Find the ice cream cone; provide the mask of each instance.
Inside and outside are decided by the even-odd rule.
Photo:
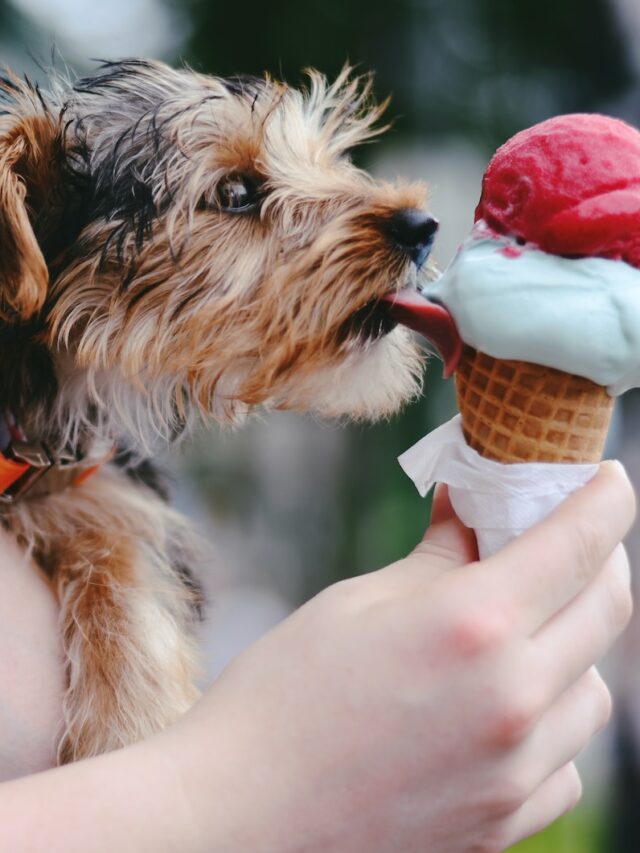
[[[484,457],[505,463],[532,462],[594,463],[601,459],[614,402],[604,387],[584,378],[551,368],[521,361],[497,359],[466,346],[455,373],[456,386],[463,430],[467,443]]]

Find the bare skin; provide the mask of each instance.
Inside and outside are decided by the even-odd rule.
[[[430,529],[414,553],[391,567],[329,587],[240,656],[187,716],[166,732],[129,749],[0,785],[0,849],[15,851],[136,851],[293,853],[297,851],[475,853],[496,853],[548,824],[578,802],[581,785],[573,760],[607,721],[611,705],[609,693],[594,667],[625,626],[631,614],[628,561],[620,543],[634,517],[633,491],[619,465],[604,463],[597,477],[547,519],[491,559],[476,563],[474,538],[454,517],[444,491],[439,492]]]
[[[58,626],[58,609],[52,592],[43,574],[19,549],[13,538],[0,528],[0,681],[0,782],[51,767],[55,757],[55,741],[61,722],[61,709],[63,686],[62,654]]]

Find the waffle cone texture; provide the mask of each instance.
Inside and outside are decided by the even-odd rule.
[[[615,401],[604,387],[586,379],[551,368],[520,361],[497,359],[466,346],[455,374],[456,388],[464,435],[467,443],[484,457],[505,463],[531,462],[568,463],[594,463],[600,461]]]

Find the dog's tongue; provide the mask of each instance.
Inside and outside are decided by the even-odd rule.
[[[448,377],[452,375],[461,356],[463,344],[451,315],[444,306],[427,300],[416,291],[410,288],[404,288],[398,292],[386,295],[382,300],[389,304],[389,311],[393,319],[424,336],[433,344],[444,363],[444,376]]]

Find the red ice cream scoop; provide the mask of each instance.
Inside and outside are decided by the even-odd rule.
[[[640,132],[620,120],[596,114],[571,114],[552,118],[517,134],[498,149],[485,172],[481,198],[475,213],[476,220],[483,219],[495,230],[534,243],[546,252],[567,256],[597,256],[622,260],[640,268]]]

